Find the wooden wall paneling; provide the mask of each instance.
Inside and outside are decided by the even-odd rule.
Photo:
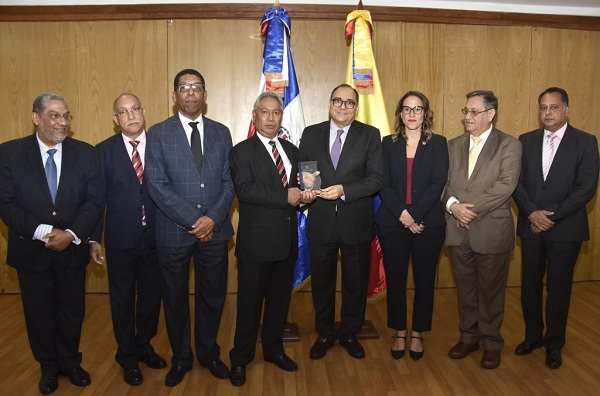
[[[468,92],[478,89],[486,89],[494,91],[499,100],[499,109],[495,124],[500,130],[517,137],[524,124],[528,123],[529,115],[528,111],[529,95],[528,85],[530,78],[529,61],[530,57],[531,29],[523,27],[448,26],[446,28],[446,42],[444,82],[444,93],[445,97],[444,112],[445,136],[450,139],[464,133],[463,118],[460,110],[466,101],[465,96]],[[513,285],[520,284],[520,254],[517,246],[512,256],[508,284]],[[438,286],[454,286],[448,256],[445,256],[440,266]]]
[[[532,77],[531,84],[531,126],[528,130],[539,127],[537,107],[537,98],[540,92],[551,86],[557,86],[565,89],[569,95],[569,122],[575,127],[595,135],[600,141],[600,76],[598,72],[600,61],[600,32],[590,31],[575,31],[560,29],[539,28],[533,32],[532,43]],[[583,243],[575,271],[574,280],[600,280],[600,244],[592,242],[600,239],[600,203],[599,190],[587,207],[591,241]]]

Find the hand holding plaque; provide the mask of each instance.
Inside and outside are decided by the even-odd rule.
[[[320,173],[317,168],[317,161],[303,161],[298,164],[299,172],[299,177],[300,189],[304,191],[317,190],[321,189],[321,182]]]

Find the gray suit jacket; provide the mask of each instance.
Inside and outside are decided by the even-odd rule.
[[[178,115],[174,115],[166,120],[153,126],[148,130],[145,174],[148,180],[150,194],[159,209],[156,216],[156,243],[160,246],[184,246],[193,244],[198,240],[188,232],[195,221],[205,215],[216,222],[213,241],[225,241],[233,236],[233,229],[229,216],[229,212],[234,196],[234,189],[229,170],[229,156],[232,145],[231,135],[227,127],[203,116],[204,129],[202,174],[198,173],[188,140]]]
[[[471,250],[481,254],[497,254],[513,250],[515,240],[514,223],[510,208],[510,198],[517,185],[521,164],[521,144],[517,139],[494,128],[493,128],[478,158],[471,177],[468,178],[468,161],[470,134],[466,133],[449,141],[449,153],[450,163],[448,180],[441,198],[444,207],[449,198],[453,196],[463,203],[471,203],[475,205],[471,210],[478,215],[470,224],[470,231],[458,226],[455,219],[446,211],[447,224],[446,245],[459,247],[468,231]]]

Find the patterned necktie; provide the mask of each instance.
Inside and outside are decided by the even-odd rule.
[[[334,169],[337,169],[337,167],[341,153],[342,143],[341,139],[341,135],[344,131],[342,129],[338,129],[340,130],[337,130],[337,136],[331,148],[331,152],[330,154]]]
[[[201,174],[202,168],[203,159],[202,146],[200,134],[197,125],[200,122],[191,122],[188,124],[192,127],[191,140],[191,149],[199,174]]]
[[[552,163],[552,159],[555,148],[554,142],[556,135],[552,133],[547,135],[548,141],[543,153],[542,163],[543,165],[543,177],[545,181]]]
[[[46,162],[45,167],[45,172],[49,189],[53,203],[55,203],[56,196],[57,192],[57,166],[55,162],[53,156],[58,150],[53,148],[48,150],[47,153],[49,156]]]
[[[132,157],[132,161],[133,167],[140,184],[142,184],[143,180],[143,175],[144,171],[140,155],[137,148],[140,142],[136,140],[134,141],[128,141],[133,147]],[[145,209],[142,204],[142,225],[145,226],[146,222]]]
[[[479,149],[479,144],[482,140],[482,137],[478,136],[470,136],[473,140],[473,145],[469,153],[468,162],[468,178],[470,178],[474,169],[477,160]]]
[[[276,147],[276,145],[274,141],[269,141],[270,146],[271,144],[273,157],[275,160],[275,164],[280,178],[283,186],[286,187],[288,183],[288,181],[284,165],[280,155]]]

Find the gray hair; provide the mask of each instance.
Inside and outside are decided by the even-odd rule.
[[[283,110],[284,104],[282,99],[277,93],[270,91],[265,91],[259,95],[254,103],[253,108],[254,111],[256,111],[261,101],[266,98],[273,98],[277,100],[282,110]]]
[[[41,115],[45,109],[47,103],[52,100],[57,100],[67,104],[67,101],[61,96],[57,94],[51,93],[44,93],[37,97],[33,102],[32,111]]]
[[[140,107],[143,107],[141,100],[134,94],[126,92],[123,93],[117,96],[113,103],[113,111],[116,112],[117,110],[116,105],[120,98],[121,99],[122,97],[129,96],[134,97],[137,103]]]

